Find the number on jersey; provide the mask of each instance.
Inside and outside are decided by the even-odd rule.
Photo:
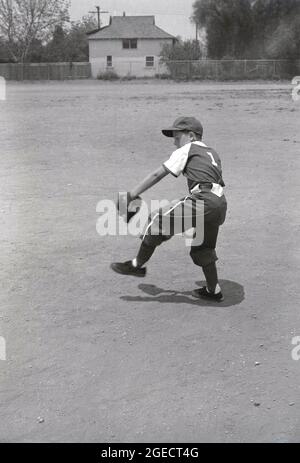
[[[218,165],[214,158],[212,153],[211,152],[207,152],[208,156],[211,158],[212,164],[213,165],[216,167],[218,167]]]

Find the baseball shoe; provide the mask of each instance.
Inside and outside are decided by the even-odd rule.
[[[146,268],[135,267],[132,265],[132,261],[126,261],[128,262],[120,263],[112,263],[110,267],[111,267],[111,269],[120,274],[124,275],[128,275],[138,277],[145,277],[146,273]]]
[[[199,298],[207,299],[219,302],[222,302],[224,299],[222,292],[220,292],[216,294],[209,292],[206,287],[201,287],[203,288],[197,289],[192,291],[192,296]]]

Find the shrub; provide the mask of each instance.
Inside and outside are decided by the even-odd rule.
[[[118,74],[113,71],[104,71],[106,72],[102,72],[98,73],[97,78],[99,80],[118,80],[119,78]]]
[[[128,74],[124,76],[123,76],[121,80],[131,81],[132,80],[136,80],[137,78],[137,76],[135,75]]]
[[[171,75],[167,73],[164,73],[160,74],[155,74],[155,78],[164,80],[169,79],[171,79]]]

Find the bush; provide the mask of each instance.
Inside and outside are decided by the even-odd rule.
[[[137,76],[135,75],[127,74],[127,75],[122,77],[121,80],[131,81],[132,80],[136,80],[137,78]]]
[[[158,79],[166,80],[167,79],[171,79],[171,75],[167,73],[163,73],[161,74],[155,74],[155,78]]]
[[[104,71],[106,72],[102,72],[98,73],[97,78],[99,80],[118,80],[119,78],[118,74],[113,71]]]

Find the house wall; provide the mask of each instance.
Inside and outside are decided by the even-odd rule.
[[[138,76],[136,77],[153,76],[158,72],[162,72],[162,65],[159,65],[159,56],[164,43],[172,44],[172,39],[157,40],[155,39],[138,39],[137,49],[122,49],[122,40],[115,39],[113,40],[107,40],[101,39],[96,40],[90,39],[89,44],[90,60],[92,72],[92,75],[95,79],[99,73],[111,69],[119,75],[124,76],[128,74]],[[154,56],[154,67],[146,67],[146,56]],[[107,61],[106,56],[112,56],[112,67],[107,68]]]

